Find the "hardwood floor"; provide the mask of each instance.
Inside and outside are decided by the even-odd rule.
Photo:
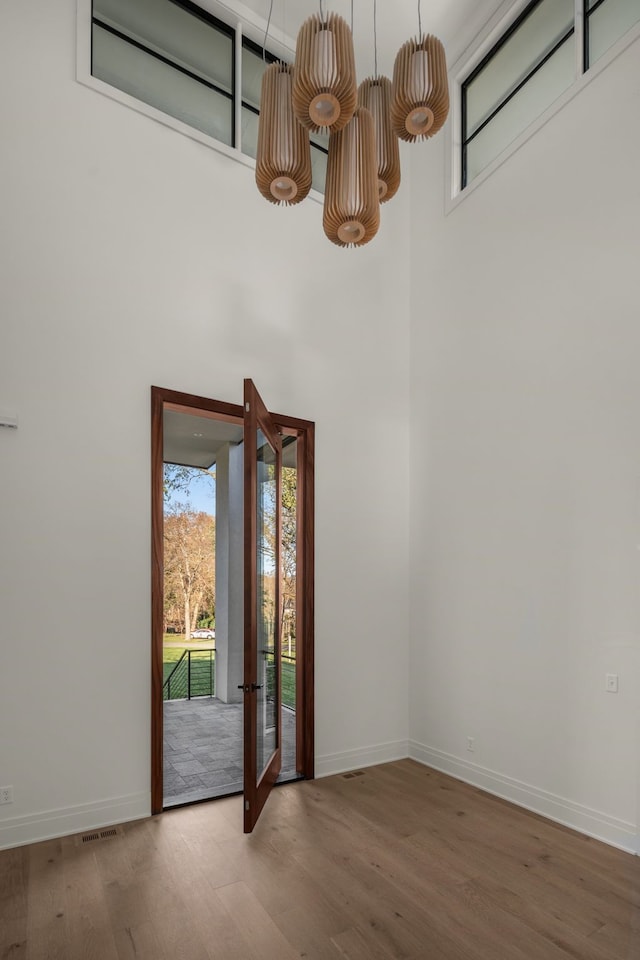
[[[640,956],[640,859],[561,827],[407,759],[367,769],[361,776],[339,776],[276,788],[253,835],[242,835],[242,800],[236,797],[172,811],[151,819],[124,825],[116,837],[83,844],[71,837],[0,852],[0,960],[374,960],[638,960]]]

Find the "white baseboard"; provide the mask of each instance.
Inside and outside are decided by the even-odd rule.
[[[635,824],[618,819],[468,761],[412,740],[400,740],[316,757],[316,777],[323,777],[408,757],[556,822],[631,853],[640,854],[639,836]],[[116,824],[150,816],[151,802],[149,793],[142,793],[87,804],[83,804],[0,821],[0,850]]]
[[[638,854],[638,832],[635,824],[621,820],[515,779],[420,743],[414,740],[409,740],[409,757],[431,767],[563,825],[628,852]]]
[[[103,827],[150,816],[151,806],[150,794],[147,792],[138,794],[48,811],[4,820],[0,820],[0,849],[10,848]]]
[[[315,756],[315,776],[319,778],[355,769],[405,758],[408,756],[408,740],[399,740],[322,756]]]

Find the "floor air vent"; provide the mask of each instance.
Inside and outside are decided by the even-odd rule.
[[[109,839],[121,835],[122,832],[120,827],[110,827],[97,831],[93,831],[85,834],[77,835],[76,840],[76,845],[79,846],[98,841]]]
[[[354,771],[344,774],[343,777],[345,779],[349,779],[362,776],[365,774],[365,771]]]

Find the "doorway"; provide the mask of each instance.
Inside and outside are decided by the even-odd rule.
[[[242,507],[244,463],[245,407],[154,387],[152,398],[152,813],[174,805],[240,792],[248,779],[242,775],[246,735],[242,724],[247,692],[244,635],[246,602],[243,575],[243,553],[246,549]],[[265,578],[264,603],[270,604],[283,641],[276,665],[273,655],[265,668],[266,687],[278,684],[278,751],[282,759],[281,780],[313,777],[314,756],[313,709],[313,423],[277,414],[270,416],[277,429],[282,455],[280,509],[277,527],[283,561],[276,588],[273,576]],[[191,595],[169,597],[165,574],[175,560],[167,543],[165,513],[169,513],[171,529],[188,521],[214,531],[215,595],[197,587]],[[199,498],[196,509],[176,510],[173,490],[199,474],[212,480],[216,494],[208,510]]]

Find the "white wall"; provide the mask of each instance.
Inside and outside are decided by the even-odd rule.
[[[640,132],[635,120],[640,93],[640,42],[635,42],[447,217],[443,213],[444,138],[415,150],[412,171],[412,581],[410,726],[412,755],[617,844],[632,848],[635,842],[639,764],[640,376],[639,181]],[[619,673],[619,695],[605,693],[605,673]],[[475,737],[475,753],[467,752],[467,737]]]
[[[384,213],[381,234],[368,248],[349,252],[332,247],[321,232],[321,207],[311,202],[287,211],[270,206],[258,195],[251,170],[75,82],[75,2],[7,0],[0,10],[0,111],[2,122],[0,413],[18,413],[19,431],[0,430],[0,731],[0,784],[14,785],[15,803],[0,810],[0,846],[149,812],[150,748],[150,388],[153,384],[241,403],[242,378],[251,375],[273,410],[317,421],[316,637],[317,768],[320,773],[406,754],[408,731],[408,235],[408,187]]]
[[[411,729],[411,754],[618,844],[632,846],[638,818],[640,453],[636,420],[640,408],[637,154],[638,44],[628,50],[449,216],[443,216],[444,137],[411,149],[413,180],[383,212],[381,235],[363,251],[335,250],[321,234],[321,207],[310,202],[289,211],[269,207],[256,192],[249,169],[75,83],[75,4],[8,1],[0,9],[0,115],[3,133],[0,251],[0,412],[19,415],[19,431],[0,430],[0,785],[14,785],[15,803],[0,809],[0,846],[143,814],[149,810],[149,388],[152,383],[238,403],[244,375],[254,377],[271,408],[317,422],[317,769],[319,774],[404,754]],[[412,323],[411,676],[408,659],[408,589],[409,311]],[[619,695],[604,693],[605,672],[620,674]],[[409,300],[409,200],[411,205],[412,304]]]

